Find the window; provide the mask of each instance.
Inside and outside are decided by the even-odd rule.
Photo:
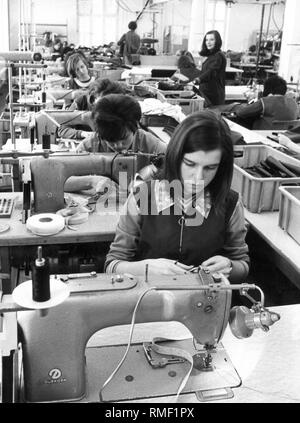
[[[224,39],[225,33],[226,6],[226,4],[224,0],[220,1],[220,0],[208,0],[206,19],[205,25],[206,25],[205,29],[205,33],[211,30],[215,30],[219,31],[220,34],[222,39]]]
[[[109,0],[77,0],[78,4],[78,8],[79,44],[87,46],[96,46],[110,43],[108,42],[114,41],[118,38],[117,17],[118,8],[116,2]]]
[[[8,0],[0,0],[0,50],[4,51],[8,51],[9,49],[9,42],[8,21]]]

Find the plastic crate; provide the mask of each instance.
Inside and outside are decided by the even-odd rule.
[[[279,218],[278,225],[284,230],[300,245],[300,186],[281,186],[279,189],[280,195]]]
[[[110,69],[96,68],[92,68],[91,70],[94,76],[97,78],[103,79],[106,78],[110,79],[112,81],[119,81],[124,70],[123,68],[117,69]]]
[[[261,160],[265,160],[267,156],[271,156],[283,162],[293,164],[299,167],[300,161],[289,156],[268,146],[260,145],[248,145],[244,146],[235,146],[234,150],[239,152],[242,156],[234,159],[234,168],[232,184],[232,188],[241,194],[244,206],[251,212],[255,213],[259,213],[263,211],[275,211],[279,210],[279,202],[280,196],[278,187],[282,185],[291,185],[295,183],[300,183],[300,177],[282,178],[278,177],[270,178],[261,178],[250,175],[247,171],[243,169],[258,164]]]
[[[197,95],[196,98],[186,98],[184,97],[186,93],[191,93],[191,91],[167,91],[157,90],[157,99],[163,102],[167,102],[174,105],[178,105],[182,108],[182,112],[187,115],[197,111],[203,110],[204,106],[204,98]],[[168,95],[176,96],[178,98],[169,98]]]

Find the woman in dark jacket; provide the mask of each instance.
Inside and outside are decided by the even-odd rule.
[[[225,80],[226,58],[222,51],[221,52],[222,40],[219,31],[213,30],[208,32],[207,32],[203,40],[202,49],[199,54],[207,59],[202,63],[202,69],[200,75],[200,82],[199,89],[202,95],[206,100],[206,105],[209,106],[220,105],[225,103]]]

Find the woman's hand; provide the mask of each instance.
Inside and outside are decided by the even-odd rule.
[[[148,274],[151,275],[175,275],[186,274],[194,266],[188,266],[170,259],[158,258],[160,259],[149,259],[143,260],[143,262],[144,266],[148,265]]]
[[[232,265],[231,260],[226,257],[217,255],[219,256],[214,256],[205,261],[201,264],[202,267],[207,269],[212,273],[220,272],[220,273],[224,274],[224,276],[228,278],[230,274],[232,269]]]

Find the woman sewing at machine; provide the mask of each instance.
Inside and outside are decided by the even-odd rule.
[[[93,84],[89,87],[88,93],[82,94],[77,98],[72,103],[68,110],[74,111],[76,110],[83,111],[87,111],[91,112],[96,102],[99,98],[112,93],[119,94],[126,94],[128,88],[123,84],[119,82],[108,80],[110,79],[99,79],[101,78],[95,80]],[[88,125],[83,126],[74,125],[74,119],[72,116],[70,120],[61,125],[58,129],[58,137],[68,139],[72,139],[81,140],[86,138],[93,134],[93,130],[92,126]]]
[[[84,54],[78,52],[69,56],[68,60],[66,65],[67,73],[70,78],[68,82],[68,89],[87,89],[94,82],[95,78],[89,74],[88,63],[87,59],[85,58]]]
[[[243,207],[238,194],[230,189],[233,169],[233,149],[229,128],[222,118],[211,111],[201,111],[188,116],[176,129],[168,145],[164,168],[161,175],[157,180],[141,184],[136,191],[130,194],[125,205],[116,230],[116,235],[106,259],[105,268],[107,273],[127,273],[135,275],[144,275],[147,266],[149,274],[171,275],[180,274],[196,269],[200,265],[212,272],[221,272],[233,282],[242,282],[247,275],[249,268],[248,248],[245,242],[246,229],[243,212]],[[174,190],[169,190],[171,183]]]
[[[131,96],[119,94],[109,94],[99,99],[96,103],[92,113],[92,119],[96,132],[81,142],[77,149],[77,153],[88,152],[115,152],[120,153],[124,151],[128,151],[152,154],[164,154],[166,150],[166,144],[158,138],[140,127],[140,122],[142,114],[139,102]],[[95,184],[95,178],[101,179],[102,177],[79,177],[73,177],[68,179],[65,186],[65,191],[71,192],[81,190],[87,190],[92,188]],[[142,179],[152,178],[156,171],[155,165],[150,165],[141,170],[137,176]]]
[[[155,136],[141,128],[140,123],[142,113],[140,105],[138,101],[129,95],[115,94],[108,94],[97,101],[92,113],[92,118],[97,133],[82,141],[78,147],[77,151],[82,152],[86,151],[91,152],[120,152],[124,150],[140,151],[146,153],[164,153],[167,145]]]
[[[267,130],[276,129],[276,120],[283,121],[296,120],[298,117],[298,106],[294,98],[288,95],[287,94],[287,84],[285,80],[279,76],[275,75],[265,80],[264,89],[262,98],[245,105],[242,104],[232,105],[230,111],[235,113],[237,118],[236,121],[241,125],[246,127],[251,130]]]

